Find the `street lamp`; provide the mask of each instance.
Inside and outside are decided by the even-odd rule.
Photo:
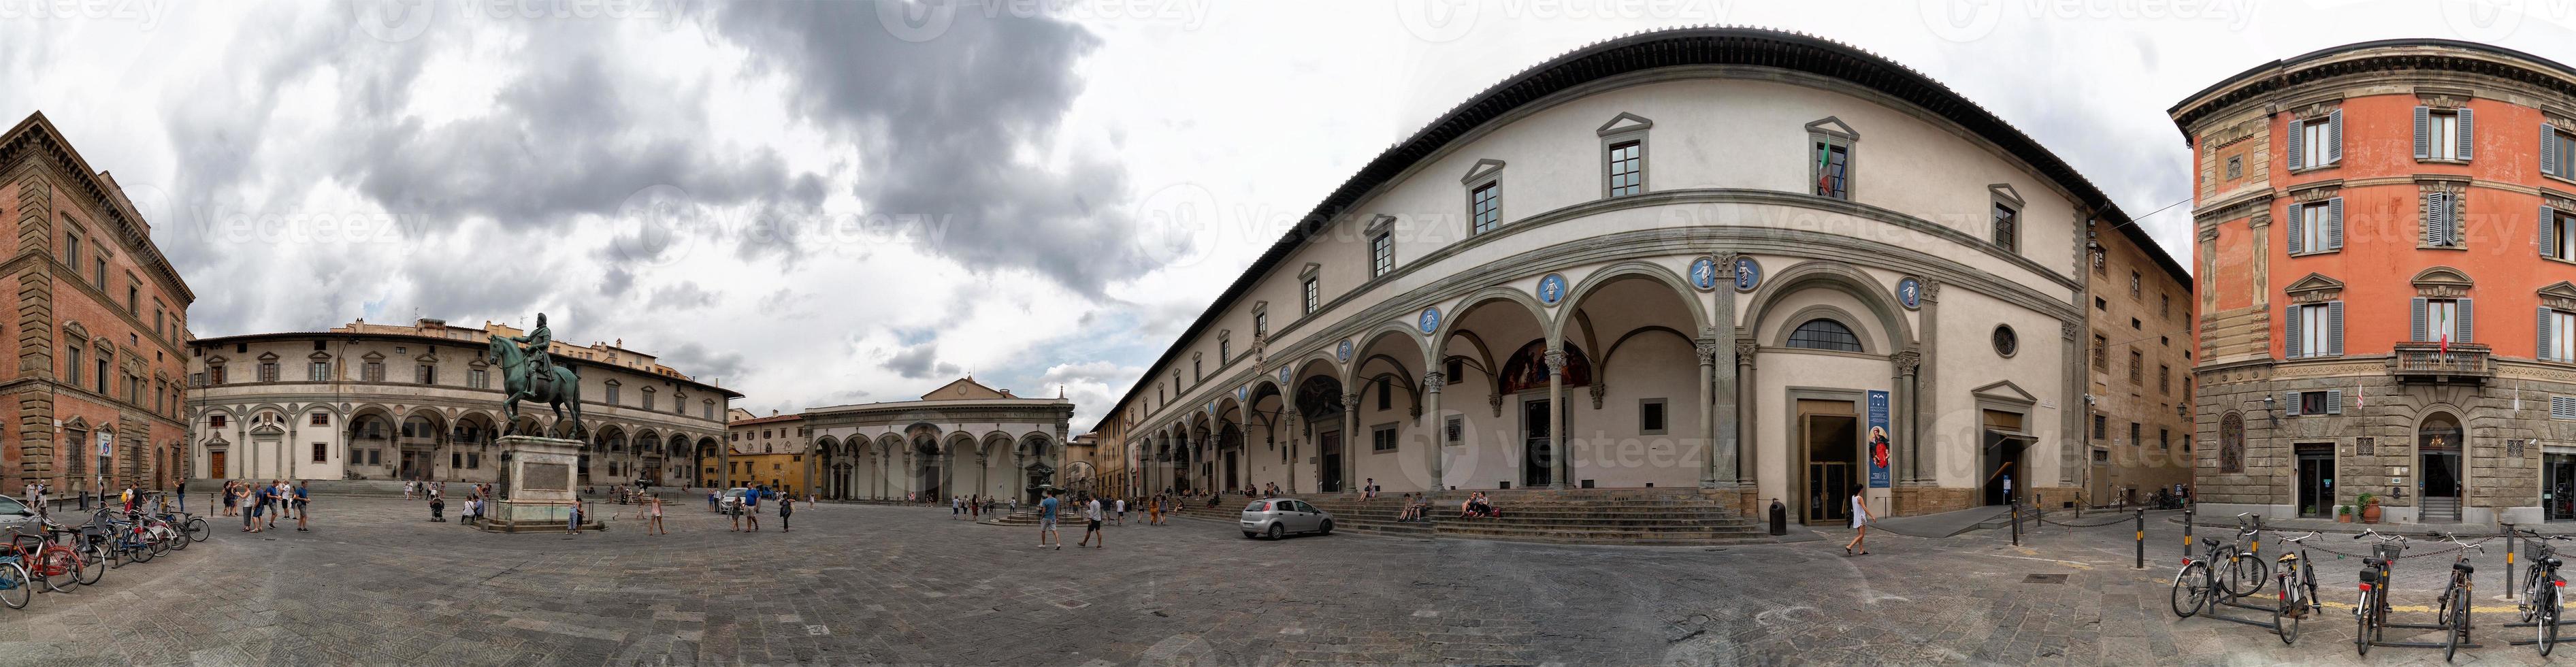
[[[2267,418],[2271,425],[2277,426],[2278,422],[2277,405],[2277,399],[2267,393],[2262,399]]]

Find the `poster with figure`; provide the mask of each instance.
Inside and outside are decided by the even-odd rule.
[[[1889,435],[1889,392],[1882,390],[1872,390],[1867,393],[1868,440],[1866,444],[1869,469],[1868,484],[1870,488],[1887,488],[1891,487],[1890,470],[1890,460],[1892,444]]]

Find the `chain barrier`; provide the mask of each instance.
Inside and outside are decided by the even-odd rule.
[[[2439,550],[2422,553],[2407,553],[2397,556],[2397,560],[2447,555],[2465,549],[2470,546],[2481,545],[2496,538],[2489,537],[2466,545],[2452,545]],[[2306,548],[2340,557],[2371,558],[2376,556],[2365,553],[2351,553],[2321,546],[2314,546]]]
[[[2077,524],[2065,523],[2048,519],[2043,516],[2038,519],[2039,522],[2054,525],[2073,528],[2083,528],[2098,527],[2118,524],[2131,523],[2131,516],[2117,516],[2111,520],[2098,523]]]

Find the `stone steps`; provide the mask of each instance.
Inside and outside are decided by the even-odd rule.
[[[1690,546],[1766,543],[1774,541],[1764,526],[1694,489],[1548,490],[1486,492],[1503,513],[1501,517],[1459,518],[1454,515],[1466,492],[1442,492],[1431,494],[1430,523],[1397,522],[1404,499],[1399,495],[1363,500],[1356,493],[1294,496],[1334,515],[1336,530],[1395,536],[1484,540],[1558,544]],[[1236,524],[1244,501],[1230,498],[1212,509],[1199,502],[1181,508],[1177,515]]]

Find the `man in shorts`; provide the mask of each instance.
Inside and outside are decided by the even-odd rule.
[[[745,494],[741,511],[742,518],[749,532],[755,532],[759,530],[757,509],[762,492],[761,488],[748,489]]]
[[[1105,549],[1105,536],[1101,531],[1104,516],[1103,505],[1097,497],[1093,497],[1083,504],[1083,512],[1087,525],[1085,537],[1079,542],[1077,546],[1092,546],[1097,549]],[[1097,545],[1093,544],[1094,539],[1098,540]]]
[[[1060,535],[1057,530],[1057,511],[1059,503],[1055,496],[1055,491],[1049,490],[1043,500],[1039,503],[1041,512],[1040,520],[1041,548],[1050,546],[1048,540],[1050,536],[1055,536],[1055,541],[1052,546],[1061,551]]]
[[[1117,525],[1123,525],[1124,516],[1126,509],[1123,497],[1115,500],[1114,505],[1115,516],[1114,520]]]

